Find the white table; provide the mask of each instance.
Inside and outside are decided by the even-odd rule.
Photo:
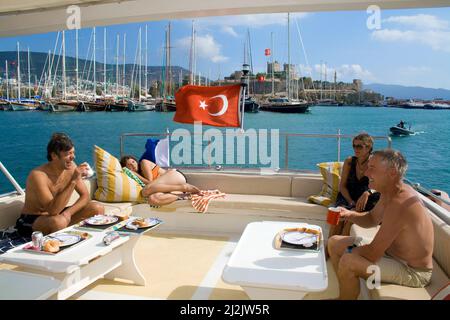
[[[100,230],[98,231],[85,231],[92,235],[92,238],[86,240],[55,255],[49,255],[38,253],[29,252],[22,250],[23,245],[13,249],[0,256],[0,261],[6,263],[23,267],[27,273],[39,274],[55,278],[61,282],[54,298],[59,299],[66,299],[97,280],[103,277],[109,279],[119,278],[133,281],[136,285],[145,285],[145,279],[136,265],[134,257],[134,248],[139,238],[139,235],[123,235],[108,246],[103,243],[103,238],[107,232]],[[74,229],[72,226],[57,233]]]
[[[254,222],[247,225],[235,249],[223,271],[222,277],[225,282],[241,286],[251,299],[301,299],[309,292],[316,292],[325,290],[328,285],[328,277],[324,252],[323,240],[319,251],[310,251],[279,249],[274,248],[274,239],[277,233],[285,228],[295,228],[307,225],[314,228],[320,229],[320,227],[301,223],[264,221],[262,222]]]
[[[0,300],[42,300],[47,299],[54,295],[60,285],[61,282],[51,277],[27,273],[8,270],[0,270]]]

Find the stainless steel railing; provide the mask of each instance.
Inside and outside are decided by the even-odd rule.
[[[290,133],[280,133],[281,138],[280,140],[284,141],[284,169],[289,169],[289,138],[295,137],[296,138],[319,138],[336,139],[337,155],[337,161],[341,161],[341,145],[342,139],[352,139],[354,135],[345,134],[341,134],[340,128],[337,134],[312,134]],[[124,142],[126,137],[167,137],[171,135],[168,131],[165,133],[123,133],[120,137],[120,156],[122,157],[124,154]],[[392,139],[388,136],[371,136],[375,140],[386,140],[387,144],[387,148],[392,148]],[[203,133],[194,133],[190,132],[191,135],[199,134],[201,135]],[[211,144],[211,140],[208,141],[208,146]],[[211,167],[211,163],[208,163],[208,166]],[[228,135],[225,131],[223,134]]]
[[[447,199],[445,199],[440,196],[435,194],[429,190],[421,186],[420,183],[414,183],[409,180],[405,178],[404,177],[404,181],[412,187],[417,191],[425,196],[430,197],[435,200],[440,201],[448,205],[450,205],[450,201]]]
[[[2,172],[14,187],[16,190],[17,194],[22,195],[26,194],[25,193],[25,192],[19,184],[9,172],[0,160],[0,169]]]

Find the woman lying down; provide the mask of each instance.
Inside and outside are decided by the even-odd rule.
[[[125,173],[131,178],[135,180],[143,187],[142,194],[143,198],[148,198],[148,203],[152,206],[157,207],[169,204],[177,200],[184,200],[191,199],[192,194],[202,195],[202,191],[195,186],[187,183],[186,176],[180,171],[176,169],[163,169],[151,161],[143,159],[138,163],[137,159],[131,155],[126,155],[121,158],[120,162]]]

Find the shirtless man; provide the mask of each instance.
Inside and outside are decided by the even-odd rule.
[[[47,158],[49,162],[38,167],[32,170],[27,179],[26,184],[26,193],[25,202],[21,215],[17,221],[16,228],[22,236],[30,236],[33,231],[37,230],[47,234],[60,230],[70,225],[97,214],[104,214],[104,207],[97,203],[91,202],[88,191],[81,178],[81,173],[82,169],[77,167],[74,162],[75,156],[75,150],[72,142],[67,135],[60,133],[56,133],[52,135],[47,147]],[[72,206],[67,207],[70,197],[75,189],[80,196],[79,198]]]
[[[368,241],[360,237],[334,236],[329,239],[328,248],[331,260],[339,281],[340,291],[340,299],[357,299],[360,291],[360,283],[359,278],[367,279],[372,274],[367,272],[369,266],[378,265],[380,272],[381,282],[398,284],[413,287],[423,287],[429,284],[432,273],[432,259],[434,235],[432,221],[415,190],[401,181],[407,169],[407,163],[401,152],[389,149],[374,152],[369,161],[369,166],[365,175],[369,177],[369,187],[382,193],[380,200],[371,211],[362,213],[348,210],[341,208],[341,217],[365,228],[375,227],[382,223],[377,233],[372,241]]]

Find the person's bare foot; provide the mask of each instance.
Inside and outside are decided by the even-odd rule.
[[[186,183],[184,185],[184,190],[182,191],[193,194],[197,194],[201,193],[201,190],[194,186],[190,184]]]

